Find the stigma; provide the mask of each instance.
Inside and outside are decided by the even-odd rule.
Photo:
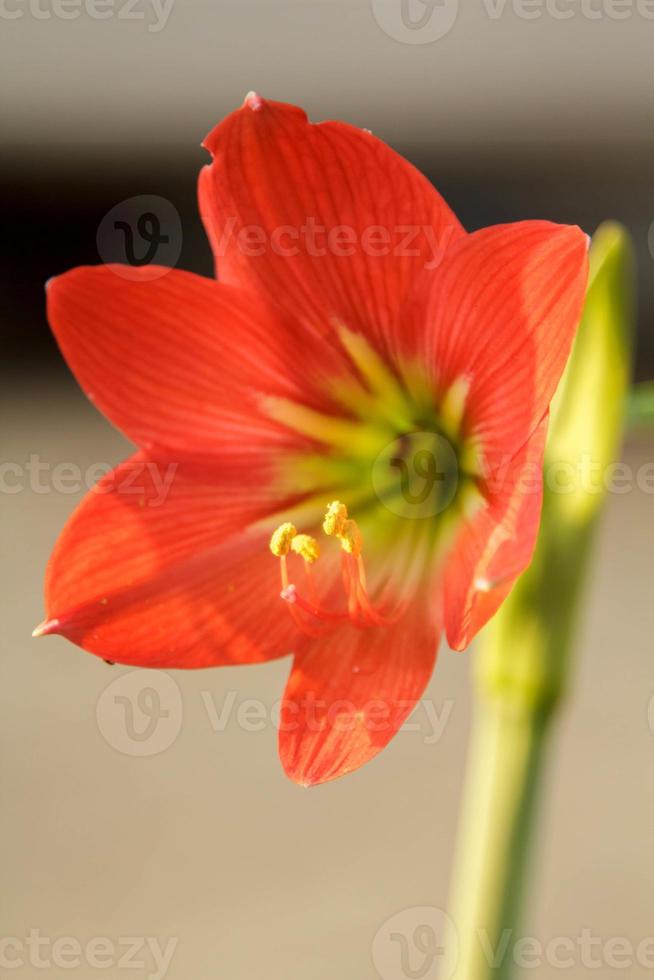
[[[323,534],[338,541],[341,551],[341,580],[344,597],[343,608],[330,609],[322,600],[313,572],[313,566],[320,558],[319,542],[309,534],[299,533],[293,524],[285,522],[274,531],[270,540],[270,550],[280,563],[281,590],[280,595],[297,627],[305,634],[316,637],[331,631],[340,624],[349,622],[359,628],[389,625],[397,622],[401,613],[397,611],[389,616],[375,606],[368,595],[363,557],[363,537],[356,521],[350,518],[345,504],[337,500],[328,503],[322,525]],[[290,579],[288,558],[293,555],[303,559],[305,591],[301,591],[296,582]]]

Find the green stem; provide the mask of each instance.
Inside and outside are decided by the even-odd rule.
[[[562,493],[546,484],[539,539],[532,563],[481,638],[476,661],[474,719],[450,909],[458,935],[458,958],[451,949],[447,980],[507,980],[512,973],[514,943],[518,940],[525,881],[544,756],[551,720],[568,681],[572,635],[586,566],[603,495],[580,475],[579,483]],[[591,470],[602,474],[615,459],[622,431],[632,344],[632,258],[628,238],[620,227],[607,223],[596,232],[591,251],[591,273],[585,311],[570,361],[554,402],[544,466],[563,464],[578,473],[580,460],[593,463]]]
[[[461,851],[456,877],[458,883],[451,909],[459,937],[458,956],[454,974],[457,980],[484,980],[489,976],[502,980],[510,976],[513,943],[516,939],[530,838],[550,713],[520,711],[503,699],[497,702],[487,699],[480,705],[471,736],[471,762],[463,806],[464,819],[460,830],[467,846]]]

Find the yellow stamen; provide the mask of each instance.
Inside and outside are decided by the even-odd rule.
[[[362,554],[363,539],[357,523],[348,516],[347,507],[337,499],[328,505],[323,525],[326,534],[337,538],[344,553],[341,557],[341,572],[347,604],[347,610],[331,609],[323,604],[312,566],[320,556],[320,546],[315,538],[305,533],[298,534],[294,524],[286,521],[276,529],[270,540],[271,551],[279,558],[281,582],[280,596],[287,606],[290,615],[299,630],[309,636],[318,637],[335,628],[338,623],[349,621],[360,627],[392,625],[398,620],[401,610],[388,616],[370,600],[366,586],[366,576]],[[296,584],[290,581],[288,555],[290,551],[303,559],[308,599],[299,592]],[[315,620],[324,621],[318,625],[314,625]]]
[[[362,538],[361,533],[355,521],[349,519],[347,508],[341,501],[333,501],[328,505],[323,524],[323,531],[329,536],[333,536],[340,540],[343,550],[357,558],[361,553],[362,547]]]
[[[281,558],[287,555],[291,549],[293,540],[296,536],[297,532],[295,526],[289,522],[285,522],[278,527],[272,534],[269,547],[274,556]]]
[[[302,557],[308,564],[313,564],[320,557],[320,551],[318,542],[312,536],[305,534],[299,534],[294,536],[291,542],[291,550],[296,554]]]
[[[361,533],[355,521],[349,519],[345,522],[342,532],[339,536],[343,550],[347,553],[356,557],[360,556],[362,548],[362,538]]]
[[[323,524],[324,533],[329,536],[340,537],[342,535],[345,524],[348,519],[348,514],[346,506],[339,501],[333,501],[328,505]]]

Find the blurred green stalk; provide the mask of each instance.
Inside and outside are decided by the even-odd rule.
[[[512,975],[513,945],[518,942],[524,879],[536,808],[545,743],[553,713],[562,696],[568,676],[573,629],[590,546],[604,494],[582,479],[568,492],[555,492],[545,484],[541,530],[533,562],[480,638],[474,670],[475,701],[472,732],[450,910],[458,932],[458,958],[450,960],[443,976],[449,980],[505,980]],[[545,471],[553,465],[587,473],[604,474],[619,452],[631,366],[633,285],[633,257],[627,233],[617,224],[605,223],[595,232],[590,253],[591,271],[584,313],[569,363],[554,400],[545,458]]]

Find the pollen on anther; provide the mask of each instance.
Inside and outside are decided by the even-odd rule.
[[[339,501],[333,501],[328,505],[323,523],[323,530],[326,535],[330,536],[341,537],[343,530],[348,519],[348,512],[346,506]]]
[[[291,542],[291,550],[296,554],[303,558],[307,563],[312,564],[319,559],[320,553],[319,545],[315,538],[306,534],[299,534],[294,536]]]
[[[285,556],[289,553],[293,540],[296,536],[297,532],[295,527],[292,523],[286,522],[280,525],[273,533],[271,537],[269,547],[273,555],[280,558]]]

